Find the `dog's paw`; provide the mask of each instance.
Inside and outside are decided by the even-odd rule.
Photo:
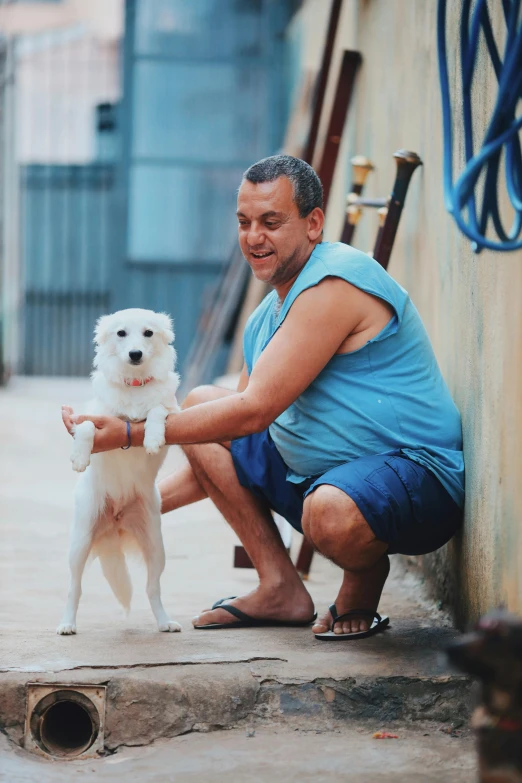
[[[157,454],[161,447],[165,446],[165,437],[161,438],[156,436],[146,436],[144,440],[144,446],[146,453],[150,455]]]
[[[170,621],[158,625],[158,630],[161,632],[182,632],[182,626],[177,622],[168,620]]]
[[[89,465],[90,461],[91,452],[84,449],[74,448],[71,453],[70,458],[72,465],[73,470],[77,472],[84,472]]]
[[[76,625],[69,623],[61,623],[56,630],[57,635],[71,635],[76,634]]]
[[[71,461],[73,470],[80,473],[85,471],[87,467],[88,467],[90,463],[90,459],[86,460],[80,456],[72,456]]]

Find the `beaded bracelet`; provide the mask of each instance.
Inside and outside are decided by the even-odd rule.
[[[128,445],[126,446],[122,446],[121,449],[126,450],[130,448],[131,444],[131,428],[130,421],[126,421],[127,429]]]

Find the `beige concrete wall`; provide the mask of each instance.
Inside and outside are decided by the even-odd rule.
[[[428,328],[441,368],[462,414],[467,475],[467,496],[464,533],[441,552],[426,558],[424,565],[442,597],[450,600],[462,624],[488,609],[503,603],[512,610],[522,612],[522,272],[522,253],[474,253],[444,208],[442,188],[442,132],[436,39],[436,0],[344,0],[350,23],[342,26],[335,48],[359,48],[364,60],[342,146],[327,219],[326,234],[331,241],[339,239],[343,216],[343,204],[348,185],[348,158],[356,153],[367,154],[378,168],[368,181],[367,195],[386,195],[392,184],[396,167],[391,154],[401,147],[416,151],[425,163],[412,180],[389,271],[408,289]],[[496,93],[495,79],[482,52],[479,84],[473,95],[478,138],[483,133]],[[457,41],[461,0],[448,3],[448,47],[452,56],[451,79],[455,83]],[[365,251],[374,244],[375,215],[368,215],[358,229],[354,244]],[[502,34],[501,3],[489,5],[496,29]],[[456,160],[462,152],[462,135],[458,121],[455,125]],[[315,2],[315,15],[328,15],[329,2],[319,8]],[[301,11],[302,19],[313,25],[313,15]]]

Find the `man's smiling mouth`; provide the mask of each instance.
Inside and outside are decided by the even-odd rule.
[[[267,251],[262,253],[258,253],[254,252],[251,251],[251,255],[255,258],[259,260],[266,258],[274,253],[272,252],[274,251]]]

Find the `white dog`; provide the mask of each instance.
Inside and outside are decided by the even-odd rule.
[[[147,594],[160,631],[181,631],[181,626],[169,618],[162,605],[160,594],[160,578],[165,566],[165,555],[161,531],[160,498],[155,479],[166,455],[165,436],[165,419],[168,414],[179,410],[175,396],[180,377],[173,371],[176,355],[171,344],[174,338],[171,319],[165,314],[139,309],[129,309],[99,318],[95,332],[96,349],[92,382],[95,397],[86,412],[93,415],[112,415],[128,421],[145,421],[144,447],[91,454],[95,430],[93,422],[83,422],[75,427],[71,459],[74,470],[83,473],[76,488],[74,521],[70,550],[71,585],[65,611],[57,634],[76,634],[76,617],[81,591],[81,579],[89,554],[100,559],[102,569],[115,595],[125,609],[129,609],[132,590],[124,552],[136,546],[143,556],[147,567]]]

